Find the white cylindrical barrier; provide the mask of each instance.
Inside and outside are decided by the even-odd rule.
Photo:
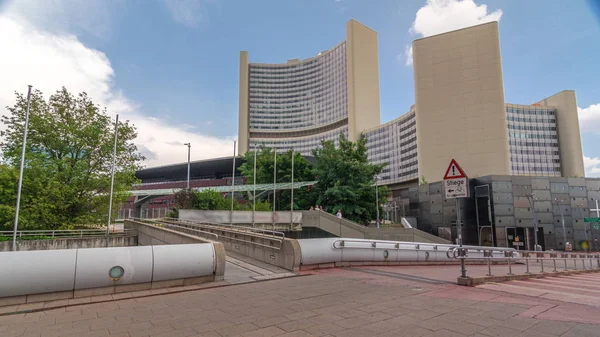
[[[306,266],[340,262],[436,262],[456,261],[455,259],[447,256],[448,249],[458,247],[457,245],[407,242],[344,238],[327,238],[323,239],[302,239],[298,240],[301,251],[301,264]],[[479,257],[484,258],[484,247],[466,246],[470,257]],[[494,251],[493,257],[504,257],[504,252]],[[513,256],[518,257],[518,253],[513,250]]]
[[[76,261],[77,250],[51,250],[47,251],[34,251],[0,252],[0,297],[18,296],[29,294],[68,291],[73,289]]]
[[[75,290],[118,285],[152,282],[153,258],[153,246],[140,246],[138,247],[122,247],[95,249],[77,249],[77,262],[75,278]]]
[[[152,282],[187,279],[201,277],[218,276],[222,278],[224,258],[224,251],[219,261],[212,243],[171,245],[80,249],[32,251],[0,252],[0,298],[18,296],[73,291],[71,297],[76,295],[76,290],[99,288],[132,284],[151,284]],[[219,275],[215,275],[218,263],[221,263]]]
[[[199,277],[203,276],[212,275],[215,270],[215,253],[212,244],[182,244],[176,246],[178,249],[170,249],[174,246],[154,246],[154,262],[153,281],[162,281],[176,279]]]

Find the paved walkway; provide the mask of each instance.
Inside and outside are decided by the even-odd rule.
[[[516,294],[483,288],[464,288],[451,283],[448,279],[456,280],[456,265],[451,269],[432,267],[369,267],[312,271],[306,276],[251,283],[93,304],[88,304],[32,313],[0,316],[0,336],[34,336],[41,337],[64,336],[109,336],[113,337],[164,336],[205,336],[216,337],[239,336],[430,336],[600,336],[600,307],[571,303],[525,294]],[[594,281],[584,280],[581,287],[593,286]]]

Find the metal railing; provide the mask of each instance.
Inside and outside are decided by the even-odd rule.
[[[547,273],[546,269],[551,268],[551,272],[558,272],[559,268],[565,271],[574,270],[593,270],[600,269],[600,253],[573,253],[546,251],[542,252],[538,251],[518,251],[507,248],[503,248],[477,247],[477,253],[483,253],[484,257],[469,255],[475,251],[472,247],[462,246],[464,247],[452,247],[447,249],[447,257],[454,259],[460,259],[464,261],[471,260],[485,260],[488,270],[486,276],[493,276],[492,271],[492,265],[497,265],[497,262],[505,262],[508,266],[508,275],[515,275],[512,268],[517,264],[525,264],[525,274],[532,274],[531,267],[539,267],[540,273]],[[467,277],[466,269],[462,277]],[[578,261],[582,264],[578,268]]]
[[[106,229],[80,229],[78,230],[27,230],[17,231],[17,238],[24,239],[35,237],[42,239],[78,238],[102,238],[106,237]],[[136,235],[135,231],[130,229],[119,230],[110,230],[108,234],[112,237],[128,237]],[[13,231],[0,231],[0,237],[13,237]]]
[[[285,233],[278,231],[263,229],[259,228],[236,225],[226,224],[221,224],[205,222],[200,222],[188,220],[184,220],[175,218],[164,218],[156,220],[160,220],[176,222],[186,224],[195,225],[209,228],[218,229],[225,229],[251,233],[260,235],[271,236],[277,239],[285,239]]]
[[[231,225],[196,223],[189,221],[170,218],[160,219],[148,219],[130,218],[129,220],[145,223],[150,225],[169,228],[183,232],[186,230],[192,230],[204,234],[211,234],[216,236],[216,241],[229,240],[268,248],[278,250],[282,249],[285,237],[284,233],[245,227],[241,231],[239,226]],[[249,240],[236,237],[239,234],[244,234],[256,237],[265,238],[271,241],[271,243],[278,243],[278,245],[266,244],[254,241],[254,237]],[[210,230],[220,231],[222,235],[197,229],[197,228],[212,229]],[[265,231],[271,234],[269,235],[264,235]],[[176,222],[178,224],[170,223],[172,222]]]

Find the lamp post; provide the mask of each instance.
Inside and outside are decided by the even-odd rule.
[[[377,228],[380,228],[379,209],[379,203],[378,190],[378,186],[379,176],[375,176],[376,180],[375,184],[376,190],[376,224]]]
[[[257,184],[256,180],[257,154],[257,150],[256,145],[255,143],[254,149],[254,153],[253,172],[253,228],[255,225],[255,219],[256,193],[256,184]]]
[[[293,224],[293,220],[294,200],[294,154],[294,150],[292,147],[291,154],[292,158],[291,159],[291,166],[292,164],[291,171],[291,192],[290,219],[290,223],[291,227],[289,228],[292,228]]]
[[[272,218],[273,228],[275,224],[276,199],[276,195],[277,167],[277,150],[278,149],[274,148],[274,172],[273,191],[273,214]]]
[[[191,143],[185,143],[184,145],[188,147],[188,158],[187,175],[187,189],[191,188],[190,187],[190,153]]]
[[[22,185],[24,166],[28,128],[29,117],[31,96],[31,92],[32,86],[29,84],[28,89],[27,102],[25,118],[25,122],[23,134],[23,138],[21,158],[18,186],[17,196],[13,234],[12,250],[16,252],[16,239],[17,235],[20,204]]]
[[[235,177],[235,173],[236,165],[235,167],[236,156],[235,158],[236,152],[236,147],[237,141],[234,141],[233,153],[232,162],[232,183],[231,202],[230,223],[231,224],[233,224],[233,213],[234,201]]]

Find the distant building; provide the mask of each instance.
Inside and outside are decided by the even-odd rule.
[[[563,91],[532,105],[505,104],[498,27],[497,21],[416,40],[413,44],[415,103],[403,116],[381,125],[380,119],[377,33],[352,19],[346,25],[346,39],[333,48],[307,60],[291,60],[283,64],[250,63],[247,51],[240,52],[239,152],[244,153],[261,144],[284,152],[292,148],[307,155],[324,140],[335,140],[341,132],[354,141],[363,133],[368,137],[369,159],[375,163],[387,163],[379,182],[395,189],[415,184],[418,178],[433,182],[441,180],[449,161],[454,157],[471,178],[493,174],[559,177],[584,177],[584,170],[575,94],[572,90]]]

